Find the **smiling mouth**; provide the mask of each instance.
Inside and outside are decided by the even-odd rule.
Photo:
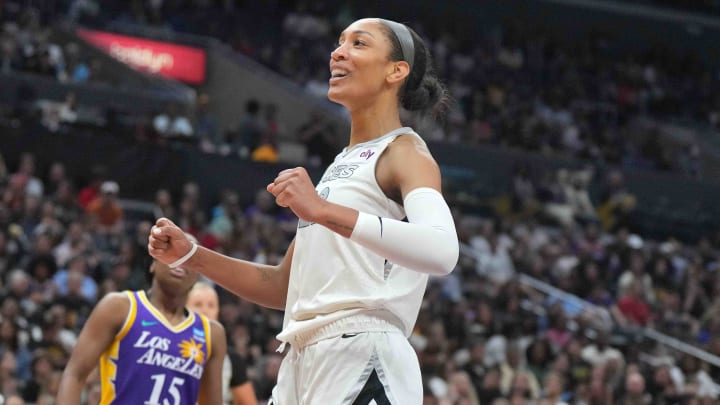
[[[180,278],[185,277],[188,273],[187,271],[181,268],[174,268],[170,270],[171,275],[175,276],[173,277],[178,277]]]
[[[343,70],[337,69],[331,70],[331,74],[330,81],[339,80],[348,76],[349,72]]]

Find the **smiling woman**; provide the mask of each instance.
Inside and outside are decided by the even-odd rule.
[[[277,338],[290,348],[282,363],[270,403],[278,405],[320,404],[422,404],[422,381],[417,357],[407,338],[414,328],[429,275],[445,275],[452,271],[458,259],[458,242],[452,215],[442,195],[440,170],[421,137],[411,128],[402,125],[399,109],[426,112],[444,106],[445,92],[434,73],[427,47],[415,32],[403,24],[371,17],[353,23],[340,34],[336,49],[331,53],[328,97],[348,109],[351,119],[350,141],[315,185],[303,168],[283,170],[267,188],[280,206],[288,207],[301,219],[295,237],[282,262],[275,267],[234,259],[200,247],[196,250],[180,228],[165,218],[158,220],[149,237],[149,253],[159,261],[180,265],[203,274],[243,298],[264,306],[286,310],[283,329]]]

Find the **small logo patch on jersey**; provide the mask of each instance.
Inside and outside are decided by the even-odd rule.
[[[142,319],[141,324],[144,327],[148,327],[156,325],[159,322],[155,321],[151,321],[143,320]]]
[[[369,150],[361,152],[360,157],[362,157],[366,158],[366,160],[373,156],[376,153],[371,150]]]
[[[193,328],[193,334],[195,338],[201,341],[205,341],[205,332],[202,330],[197,328]]]

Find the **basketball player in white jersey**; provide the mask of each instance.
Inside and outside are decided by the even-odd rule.
[[[291,346],[283,361],[270,403],[276,405],[357,404],[417,405],[422,403],[422,382],[417,356],[407,340],[414,326],[429,275],[445,275],[452,271],[458,260],[458,242],[452,215],[441,193],[441,171],[420,136],[400,122],[400,108],[428,112],[445,99],[445,91],[434,74],[427,48],[420,37],[405,25],[381,19],[364,19],[354,22],[341,33],[337,47],[330,55],[329,99],[348,108],[352,120],[350,141],[315,187],[304,168],[284,169],[267,188],[279,205],[289,207],[300,219],[296,236],[279,266],[262,265],[227,257],[192,244],[178,227],[165,218],[158,220],[149,237],[149,253],[158,260],[198,271],[246,300],[268,307],[286,310],[283,329],[277,338]]]

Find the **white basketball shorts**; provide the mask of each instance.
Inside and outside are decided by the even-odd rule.
[[[292,345],[280,367],[277,385],[273,390],[269,405],[418,405],[423,403],[423,385],[417,355],[402,332],[398,329],[387,331],[349,332],[339,334],[329,333],[332,337],[322,338],[306,345]]]

